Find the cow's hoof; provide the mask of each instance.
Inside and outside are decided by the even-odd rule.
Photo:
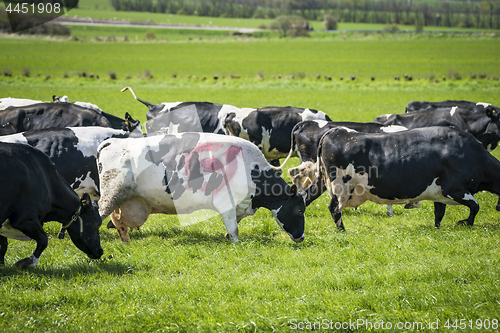
[[[15,267],[18,267],[24,269],[28,268],[35,267],[36,264],[33,258],[29,257],[18,261],[18,262],[15,263]]]
[[[457,226],[472,226],[472,224],[469,224],[467,220],[462,220],[457,222]]]
[[[111,229],[115,228],[115,226],[112,221],[109,221],[107,225],[108,230],[109,229]]]

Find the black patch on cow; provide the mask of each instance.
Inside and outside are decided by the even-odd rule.
[[[213,172],[208,181],[205,191],[205,195],[209,195],[220,186],[224,178],[224,174],[218,174],[217,172]]]
[[[185,161],[185,155],[182,155],[180,159],[179,160],[177,167],[177,171],[179,171],[184,167]]]
[[[342,181],[345,183],[349,182],[352,178],[350,175],[346,175],[342,177]]]
[[[201,164],[199,158],[199,154],[196,152],[194,152],[191,157],[189,163],[189,171],[188,186],[193,189],[193,193],[195,193],[202,187],[204,180],[203,175],[201,172]]]
[[[71,129],[65,128],[54,130],[45,130],[25,132],[24,135],[29,145],[43,152],[49,157],[56,167],[58,171],[69,184],[72,184],[72,188],[76,189],[80,186],[82,181],[86,179],[89,172],[91,177],[99,189],[99,181],[96,158],[95,156],[85,156],[77,147],[79,139]],[[82,180],[76,180],[77,178]]]
[[[230,134],[234,136],[239,137],[241,132],[241,127],[239,123],[233,120],[236,116],[237,115],[233,112],[227,114],[224,125],[224,127],[228,130]]]

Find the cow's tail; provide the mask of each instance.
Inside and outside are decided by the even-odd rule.
[[[291,132],[291,148],[288,155],[285,159],[283,163],[279,166],[272,166],[273,169],[277,171],[282,170],[285,165],[292,156],[294,151],[296,151],[295,142],[295,138],[294,134],[297,128],[297,127],[300,123],[299,121],[293,128]]]
[[[134,92],[131,87],[127,86],[122,89],[121,92],[126,92],[124,91],[130,90],[135,99],[140,102],[147,106],[149,110],[150,109],[151,110],[155,105],[141,99],[137,97],[135,93]]]

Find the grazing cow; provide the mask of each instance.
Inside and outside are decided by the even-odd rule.
[[[169,134],[187,132],[202,132],[209,133],[226,134],[223,127],[226,116],[229,112],[233,112],[240,109],[231,105],[224,105],[207,102],[180,102],[170,103],[152,104],[137,97],[130,87],[124,87],[122,91],[130,90],[135,99],[139,101],[148,107],[146,129],[148,133],[158,131],[163,128],[169,128]]]
[[[97,155],[97,148],[103,141],[110,138],[142,137],[142,134],[104,127],[70,127],[68,128],[58,128],[29,131],[0,137],[0,141],[5,142],[27,144],[45,153],[51,160],[58,171],[78,195],[83,195],[83,193],[88,193],[93,197],[99,197],[99,180],[96,161]]]
[[[388,134],[372,134],[360,133],[341,127],[332,129],[324,135],[318,148],[318,175],[313,183],[306,191],[308,205],[326,187],[331,197],[329,209],[338,228],[343,231],[342,212],[345,207],[357,207],[368,200],[382,204],[408,203],[424,200],[434,200],[435,226],[439,227],[445,212],[446,205],[466,205],[470,210],[469,218],[458,223],[472,226],[480,206],[473,195],[479,191],[488,191],[500,196],[500,162],[483,148],[473,136],[464,131],[445,127],[429,127]]]
[[[69,103],[41,103],[20,107],[9,107],[0,113],[0,127],[9,128],[16,133],[32,130],[66,127],[95,126],[110,127],[127,131],[141,133],[139,121],[133,120],[127,112],[124,119],[103,112],[99,113],[93,110]]]
[[[279,165],[279,159],[287,156],[291,149],[290,139],[293,127],[298,123],[305,120],[318,120],[329,121],[330,119],[324,112],[310,109],[297,108],[288,106],[289,107],[263,107],[255,109],[245,108],[228,114],[225,121],[226,130],[229,134],[246,139],[257,145],[267,159],[274,165]]]
[[[296,243],[304,240],[304,196],[296,192],[296,186],[290,187],[271,167],[257,148],[248,141],[238,138],[205,133],[184,133],[173,135],[160,135],[137,139],[109,139],[98,148],[98,166],[101,183],[100,213],[104,220],[109,214],[123,242],[129,242],[128,228],[140,227],[152,213],[171,214],[186,214],[202,209],[213,210],[221,215],[229,236],[234,242],[238,241],[238,223],[243,217],[253,214],[259,206],[271,210],[278,224]]]
[[[8,243],[7,238],[36,241],[36,249],[30,257],[18,261],[15,265],[23,268],[35,267],[42,253],[48,244],[48,238],[43,228],[44,223],[50,221],[57,221],[63,224],[58,238],[62,238],[66,229],[74,244],[92,259],[98,259],[104,253],[100,245],[99,228],[102,222],[98,213],[97,202],[91,202],[88,194],[84,194],[82,199],[75,193],[57,171],[47,156],[41,152],[27,145],[8,143],[0,143],[0,180],[2,187],[0,194],[0,264],[3,265]]]
[[[459,100],[447,100],[443,101],[434,102],[424,101],[413,101],[408,103],[405,108],[406,113],[412,112],[429,111],[434,111],[442,109],[450,110],[455,107],[465,109],[467,109],[472,112],[482,112],[485,108],[489,107],[495,109],[497,113],[500,112],[500,108],[493,106],[488,103],[479,103],[467,101]]]
[[[410,129],[434,126],[445,126],[457,128],[468,132],[478,139],[489,151],[495,149],[500,139],[500,126],[499,109],[488,104],[480,103],[473,109],[465,107],[467,102],[462,101],[458,101],[459,106],[449,107],[437,107],[439,108],[423,107],[427,110],[416,112],[411,112],[403,114],[388,114],[377,117],[373,122],[385,125],[398,125],[406,127]],[[422,104],[425,102],[413,102],[407,109],[411,110],[416,108],[418,103]],[[443,106],[446,102],[436,102]]]

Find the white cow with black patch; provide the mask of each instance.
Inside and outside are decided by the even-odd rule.
[[[308,205],[326,188],[332,199],[328,207],[338,228],[343,230],[342,212],[345,207],[357,207],[368,200],[381,204],[406,204],[423,200],[434,200],[435,226],[439,227],[445,212],[446,205],[466,205],[470,210],[470,217],[458,223],[472,226],[480,207],[473,195],[480,191],[487,191],[500,196],[500,162],[483,148],[480,142],[471,135],[463,131],[445,127],[433,127],[388,134],[370,134],[354,132],[343,127],[332,129],[324,135],[320,142],[318,150],[318,177],[306,191]]]
[[[137,139],[109,139],[99,147],[98,164],[101,187],[101,197],[99,203],[100,214],[103,219],[111,214],[111,219],[123,241],[129,241],[128,228],[140,227],[147,219],[150,214],[186,214],[202,209],[213,210],[221,215],[230,238],[234,241],[238,241],[238,222],[244,217],[252,214],[260,207],[265,207],[272,211],[277,223],[297,242],[304,240],[304,213],[305,205],[303,196],[297,193],[295,186],[289,187],[270,166],[260,151],[251,143],[243,139],[206,133],[184,133],[173,135],[160,135]]]
[[[244,108],[228,114],[225,121],[225,128],[227,133],[231,135],[243,138],[252,142],[260,149],[266,158],[275,166],[279,165],[279,159],[287,156],[291,149],[290,136],[295,125],[300,122],[307,120],[311,120],[330,121],[331,120],[324,112],[312,109],[291,107],[272,107],[263,107],[254,109],[250,108]]]

